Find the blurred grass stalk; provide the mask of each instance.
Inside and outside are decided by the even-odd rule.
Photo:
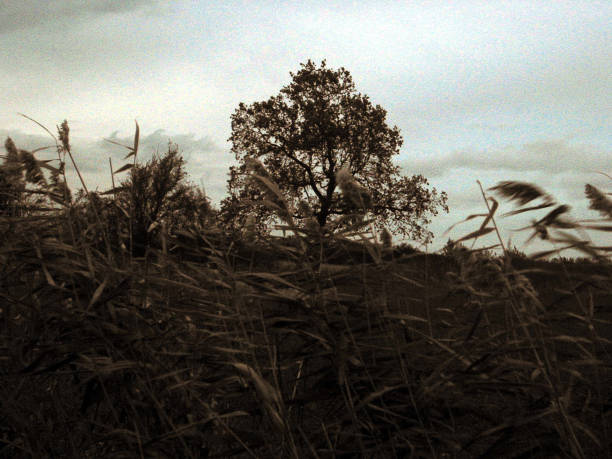
[[[609,247],[596,247],[584,236],[586,230],[611,231],[612,205],[608,195],[588,184],[584,192],[601,219],[584,223],[569,220],[569,209],[533,184],[503,182],[489,190],[521,206],[507,215],[550,209],[525,230],[554,244],[553,249],[526,258],[503,244],[495,216],[500,204],[480,187],[488,211],[465,219],[483,218],[478,229],[447,245],[443,255],[396,251],[384,233],[381,245],[367,222],[367,199],[344,177],[349,200],[358,197],[362,212],[348,229],[334,233],[296,223],[285,200],[260,164],[252,165],[253,177],[266,192],[267,204],[278,210],[282,225],[293,237],[241,238],[214,224],[198,221],[171,228],[166,221],[150,222],[145,256],[133,256],[134,204],[119,204],[120,186],[101,194],[85,190],[84,203],[71,199],[64,181],[62,155],[68,154],[78,174],[65,121],[58,129],[58,169],[7,142],[7,156],[0,170],[0,281],[1,316],[0,343],[0,457],[560,457],[587,458],[612,456],[610,417],[612,410],[609,301],[612,295]],[[595,262],[546,263],[542,259],[573,247]],[[499,243],[484,250],[462,245],[495,231]],[[135,158],[112,175],[137,168],[139,125],[127,158]],[[45,183],[41,168],[52,171],[54,187]],[[501,247],[502,257],[488,251]]]

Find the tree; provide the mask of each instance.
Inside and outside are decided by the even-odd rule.
[[[263,202],[265,192],[248,176],[255,159],[261,161],[271,179],[277,184],[295,219],[304,224],[314,218],[320,227],[329,230],[340,217],[359,211],[359,203],[342,198],[338,174],[353,178],[369,199],[367,213],[377,228],[389,225],[391,232],[417,240],[429,240],[433,234],[426,230],[430,216],[437,215],[439,207],[448,212],[446,193],[427,188],[428,181],[421,175],[401,176],[399,167],[392,162],[392,157],[398,154],[402,143],[399,128],[386,125],[386,111],[378,105],[373,106],[368,97],[356,92],[350,73],[343,68],[336,70],[327,68],[324,60],[319,68],[310,60],[295,74],[291,72],[292,82],[269,100],[248,105],[240,103],[231,118],[231,150],[239,164],[231,167],[228,183],[229,197],[222,202],[221,213],[225,220],[239,227],[244,225],[249,216],[257,221],[262,230],[275,220],[274,210]]]
[[[155,155],[144,164],[135,164],[130,170],[129,178],[122,183],[116,194],[116,201],[130,216],[132,224],[132,231],[133,253],[138,256],[142,256],[155,240],[163,223],[169,232],[186,225],[199,222],[203,223],[213,215],[213,210],[207,197],[201,189],[187,182],[184,167],[185,161],[179,153],[176,145],[169,144],[167,152],[163,156]]]

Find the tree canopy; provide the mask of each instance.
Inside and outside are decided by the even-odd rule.
[[[167,152],[163,155],[154,155],[150,160],[143,164],[135,164],[130,170],[129,177],[122,183],[116,196],[116,200],[124,209],[129,210],[132,220],[133,241],[136,254],[143,255],[145,248],[155,239],[162,221],[170,232],[188,223],[193,223],[206,220],[213,212],[210,202],[202,189],[186,181],[185,162],[178,150],[178,145],[169,144]]]
[[[192,226],[208,226],[214,219],[215,211],[204,191],[187,180],[184,160],[175,144],[169,143],[167,151],[162,154],[155,153],[149,160],[143,163],[131,162],[113,173],[117,174],[129,170],[129,174],[118,186],[103,192],[87,192],[83,189],[79,190],[72,205],[73,223],[79,227],[86,240],[99,248],[106,239],[115,250],[122,246],[126,250],[130,250],[133,256],[140,257],[144,256],[149,248],[160,248],[160,235],[171,235],[177,231]]]
[[[318,68],[310,59],[297,73],[290,73],[292,82],[268,100],[247,105],[240,103],[231,118],[231,150],[239,164],[230,168],[228,187],[229,197],[222,202],[221,212],[226,220],[239,227],[254,218],[262,230],[275,220],[274,210],[263,202],[264,192],[250,177],[254,159],[261,161],[270,179],[275,182],[292,211],[292,217],[303,223],[314,219],[321,228],[332,229],[341,217],[359,211],[359,202],[343,199],[340,192],[342,177],[358,185],[367,201],[363,210],[378,228],[387,226],[391,232],[417,240],[429,240],[432,235],[426,228],[440,208],[448,212],[446,193],[428,188],[428,180],[421,175],[403,176],[399,167],[392,162],[392,156],[399,154],[402,138],[397,127],[389,127],[386,122],[386,111],[378,105],[373,105],[368,97],[357,92],[350,73],[343,68],[336,70],[328,68],[324,60]]]

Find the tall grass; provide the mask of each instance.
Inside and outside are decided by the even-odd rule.
[[[566,208],[534,185],[505,181],[490,191],[521,204],[513,213],[551,211],[525,229],[556,244],[550,251],[526,259],[505,246],[499,235],[496,199],[485,191],[481,226],[438,254],[392,251],[385,235],[381,246],[361,214],[348,229],[329,234],[314,225],[298,228],[276,187],[256,164],[253,178],[269,191],[267,200],[284,219],[281,228],[292,237],[256,238],[226,234],[224,229],[196,221],[171,231],[163,223],[141,257],[129,251],[132,230],[130,209],[86,191],[82,204],[46,185],[30,170],[43,164],[12,146],[1,170],[0,244],[0,457],[425,457],[448,458],[491,457],[550,457],[587,458],[612,456],[610,416],[611,402],[610,315],[611,281],[608,247],[597,247],[584,237],[584,231],[609,231],[611,217],[609,196],[588,184],[585,195],[602,219],[596,222],[571,222]],[[582,251],[596,263],[547,263],[544,256],[559,255],[568,247]],[[459,246],[495,232],[503,255]],[[57,158],[70,153],[68,130],[62,124]],[[27,201],[28,196],[43,197],[46,203]],[[136,157],[138,135],[130,152]]]

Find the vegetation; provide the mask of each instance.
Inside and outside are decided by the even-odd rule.
[[[301,227],[316,225],[330,231],[349,226],[360,220],[360,215],[366,212],[379,231],[386,225],[392,233],[407,236],[414,240],[428,241],[432,235],[426,228],[432,215],[437,215],[439,208],[448,212],[446,193],[427,188],[428,181],[421,175],[401,176],[399,167],[392,163],[392,157],[398,154],[403,141],[397,127],[390,128],[386,123],[386,111],[379,106],[373,106],[368,97],[356,92],[350,73],[343,68],[336,70],[328,69],[324,60],[319,68],[309,60],[292,78],[292,82],[269,100],[248,105],[241,103],[232,116],[232,150],[240,164],[231,168],[228,184],[229,197],[223,201],[221,212],[227,222],[241,228],[251,215],[259,224],[259,232],[263,232],[278,214],[279,208],[274,196],[266,196],[268,184],[261,188],[261,179],[252,180],[252,170],[261,177],[261,167],[265,167],[268,175],[263,179],[276,185],[281,199],[286,202],[287,210]],[[351,198],[342,200],[341,192]]]
[[[184,160],[179,154],[177,146],[170,144],[167,153],[162,156],[155,156],[144,165],[135,164],[130,169],[129,179],[123,182],[119,188],[111,190],[113,199],[121,209],[123,215],[129,215],[132,228],[132,235],[133,252],[135,256],[143,256],[145,252],[159,237],[163,227],[171,234],[189,222],[196,222],[203,224],[210,220],[214,213],[209,200],[201,189],[185,181]]]
[[[612,274],[608,247],[597,247],[581,236],[587,231],[610,231],[612,203],[606,194],[588,184],[586,194],[592,208],[602,214],[598,222],[571,222],[566,208],[533,185],[506,181],[490,191],[522,203],[515,213],[547,208],[553,209],[528,229],[557,245],[554,250],[529,257],[513,255],[501,242],[487,251],[461,246],[497,229],[495,198],[482,191],[486,208],[479,229],[449,244],[443,254],[422,254],[409,246],[391,247],[386,234],[378,245],[372,228],[358,221],[336,232],[322,232],[304,225],[296,218],[272,172],[258,165],[253,179],[276,209],[287,237],[250,238],[216,224],[203,194],[183,185],[182,161],[174,149],[142,166],[137,163],[138,131],[127,159],[130,178],[104,195],[83,190],[74,200],[65,185],[64,158],[76,167],[70,147],[67,123],[59,127],[58,168],[8,143],[0,174],[0,457],[156,457],[160,458],[249,457],[434,457],[438,458],[513,457],[607,458],[612,456],[611,323]],[[547,263],[546,256],[561,256],[568,246],[581,251],[593,262]],[[185,204],[198,195],[189,218],[180,218]],[[350,189],[335,199],[351,200]]]

